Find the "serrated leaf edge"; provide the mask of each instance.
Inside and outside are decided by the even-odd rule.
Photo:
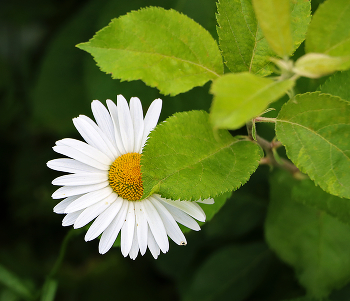
[[[319,183],[314,176],[309,174],[306,170],[305,167],[301,166],[292,160],[290,157],[289,151],[285,144],[280,141],[284,147],[285,147],[287,156],[297,167],[301,172],[307,174],[314,183],[326,192],[341,198],[346,198],[336,193],[332,192],[328,189],[328,185],[327,187],[322,187]],[[333,95],[329,93],[322,93],[318,91],[314,91],[316,92],[309,92],[302,94],[298,94],[301,95],[308,95],[313,94],[324,95],[328,95],[332,97],[336,98],[341,101],[350,106],[349,102],[345,100],[338,96]],[[277,118],[279,117],[277,115],[276,122],[276,128],[278,123],[279,122],[283,122],[300,126],[308,130],[310,130],[308,128],[300,125],[299,124],[286,121]],[[319,135],[316,136],[318,136],[329,143],[331,145],[335,147],[335,146]],[[284,106],[285,106],[290,102],[286,102],[282,107],[280,111],[281,112]],[[339,151],[343,154],[344,154],[341,150]],[[315,132],[311,131],[311,132],[316,134]],[[276,130],[276,134],[277,136],[277,132]],[[334,176],[337,178],[335,175]]]
[[[198,23],[186,15],[173,9],[165,9],[161,7],[148,6],[150,7],[145,7],[138,10],[133,10],[129,12],[125,15],[120,16],[117,18],[113,18],[107,26],[103,28],[96,32],[92,38],[87,42],[77,44],[76,47],[82,50],[87,51],[88,48],[93,49],[107,49],[107,48],[91,46],[88,45],[102,32],[112,25],[115,21],[128,15],[138,13],[145,10],[153,9],[161,11],[170,11],[171,13],[175,13],[187,18],[191,22],[195,24],[200,27],[203,32],[204,32],[212,38],[212,42],[217,46],[218,53],[222,54],[221,53],[219,46],[215,40],[207,30]],[[115,76],[111,73],[104,70],[104,68],[99,65],[94,55],[91,54],[94,60],[101,71],[111,75],[115,79],[119,79],[122,81],[126,81],[141,80],[150,86],[158,89],[162,94],[174,96],[180,93],[188,91],[197,86],[202,86],[208,81],[214,79],[212,78],[207,80],[201,84],[196,85],[189,89],[181,92],[171,92],[159,88],[159,82],[155,83],[153,79],[153,83],[147,80],[147,82],[143,79],[139,77],[120,78]],[[198,74],[212,74],[215,78],[219,77],[224,74],[224,68],[223,63],[221,58],[221,73],[218,73],[214,70],[209,69],[205,66],[186,60],[171,56],[162,55],[158,53],[149,52],[148,54],[158,55],[162,57],[171,58],[175,59],[182,62],[188,63],[201,68],[205,71]],[[119,49],[119,51],[126,51],[133,52],[146,53],[148,52],[134,51],[123,49]],[[182,40],[179,41],[183,42]]]
[[[257,150],[257,154],[260,158],[257,158],[257,164],[247,171],[247,176],[242,179],[237,187],[228,188],[219,192],[215,194],[209,194],[209,196],[200,196],[201,199],[214,198],[223,193],[237,190],[246,183],[254,172],[255,172],[259,165],[259,161],[263,155],[263,152],[260,146]],[[178,115],[182,115],[184,114],[188,115],[189,112],[202,112],[208,114],[206,111],[200,110],[191,110],[193,111],[182,112],[178,112],[174,114],[161,123],[157,125],[157,126],[150,134],[149,138],[151,138],[154,131],[158,128],[163,126],[168,120],[172,119],[177,118]],[[179,170],[169,175],[165,178],[161,180],[155,185],[154,185],[149,194],[141,199],[144,199],[155,193],[157,194],[162,182],[167,178],[171,176],[180,171]],[[247,141],[242,139],[238,139],[227,145],[219,150],[217,152],[223,149],[231,146],[236,143],[240,142]],[[176,200],[182,198],[178,196],[174,197],[166,194],[161,196],[163,197]],[[197,199],[193,196],[187,201],[196,201]],[[206,159],[210,156],[208,156],[200,160],[201,161]],[[253,143],[258,146],[257,142],[251,141]],[[142,157],[141,159],[141,172],[142,170]],[[147,141],[146,144],[144,148],[146,148],[147,144]],[[185,169],[185,167],[180,170]],[[197,165],[199,161],[196,163]],[[226,130],[221,130],[224,131]]]

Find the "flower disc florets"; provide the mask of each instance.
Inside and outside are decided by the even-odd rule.
[[[140,162],[141,154],[137,153],[127,153],[117,158],[113,163],[110,168],[108,176],[109,183],[113,190],[121,197],[130,201],[135,201],[140,200],[143,194],[143,185],[142,181],[141,174]]]

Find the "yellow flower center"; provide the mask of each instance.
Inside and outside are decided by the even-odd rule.
[[[110,168],[108,176],[109,183],[113,190],[121,197],[130,201],[135,201],[140,200],[143,194],[143,184],[141,176],[141,169],[140,164],[141,154],[137,153],[127,153],[117,158],[113,163]]]

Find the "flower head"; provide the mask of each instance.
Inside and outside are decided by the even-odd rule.
[[[96,123],[88,117],[83,115],[73,119],[73,123],[86,142],[68,138],[57,141],[53,151],[68,157],[52,160],[47,163],[48,167],[55,170],[69,173],[53,180],[52,184],[62,186],[52,194],[52,199],[64,199],[53,208],[55,213],[66,214],[62,223],[64,227],[72,225],[76,228],[80,228],[93,221],[85,236],[86,241],[92,240],[101,235],[99,246],[99,253],[104,254],[111,248],[120,232],[121,238],[121,251],[123,255],[135,259],[140,251],[143,256],[148,248],[155,259],[161,252],[166,253],[169,248],[168,236],[176,243],[180,245],[186,245],[186,239],[177,222],[196,231],[200,230],[199,224],[194,220],[205,221],[205,213],[196,202],[167,200],[156,193],[142,201],[143,189],[140,164],[142,151],[149,134],[157,124],[161,109],[162,103],[161,99],[154,100],[148,110],[144,119],[140,100],[135,97],[131,98],[129,107],[124,97],[118,94],[117,104],[107,99],[107,108],[100,102],[96,100],[92,102],[92,110]],[[197,202],[213,203],[212,198]]]

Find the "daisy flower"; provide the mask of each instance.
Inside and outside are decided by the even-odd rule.
[[[127,102],[121,94],[117,96],[117,106],[112,100],[107,100],[107,109],[101,102],[94,100],[91,106],[96,123],[88,117],[83,115],[73,119],[73,123],[85,142],[68,138],[57,141],[52,150],[69,158],[54,159],[47,163],[48,167],[55,170],[69,173],[53,180],[51,184],[62,186],[52,194],[52,199],[64,199],[54,207],[54,212],[60,214],[66,214],[61,225],[80,228],[93,221],[85,236],[85,241],[93,240],[101,235],[99,245],[99,253],[104,254],[111,248],[120,232],[121,238],[121,251],[124,257],[129,255],[131,259],[135,259],[140,251],[143,256],[148,248],[153,256],[157,258],[161,251],[166,254],[169,248],[168,235],[177,245],[187,245],[186,239],[180,228],[178,223],[197,231],[201,229],[195,219],[199,221],[205,221],[206,216],[201,207],[195,202],[165,199],[156,193],[140,201],[143,194],[143,184],[141,174],[140,162],[142,151],[149,134],[157,124],[162,106],[162,99],[157,99],[152,102],[144,119],[140,100],[135,97],[131,98],[129,107]],[[209,204],[213,203],[213,199],[202,200],[196,201]]]

